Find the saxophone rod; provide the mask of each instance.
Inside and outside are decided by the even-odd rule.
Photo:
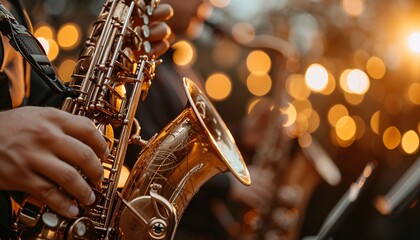
[[[318,234],[314,239],[318,240],[322,240],[330,238],[335,230],[337,229],[346,216],[350,209],[355,203],[359,196],[362,190],[365,189],[368,182],[372,178],[372,174],[376,167],[376,162],[371,162],[367,164],[357,180],[350,185],[350,187],[340,199],[327,216]]]
[[[393,213],[398,213],[404,209],[407,205],[411,203],[414,198],[420,193],[420,156],[409,168],[388,192],[385,196],[379,196],[375,201],[374,206],[381,214],[385,215],[389,215]]]
[[[340,170],[325,150],[317,140],[313,137],[312,144],[308,147],[302,148],[302,152],[306,155],[313,165],[319,174],[329,185],[334,186],[338,185],[341,181],[342,178]]]

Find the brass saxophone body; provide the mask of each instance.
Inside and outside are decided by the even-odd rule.
[[[133,236],[126,239],[169,239],[173,238],[178,223],[189,202],[203,184],[216,174],[229,170],[243,183],[249,185],[250,181],[249,174],[231,135],[226,126],[210,102],[191,80],[184,78],[184,85],[188,100],[188,104],[180,115],[163,129],[160,133],[153,138],[141,153],[121,194],[121,215],[119,215],[118,228],[126,235]]]
[[[210,102],[191,80],[183,80],[189,102],[184,111],[159,134],[147,141],[140,138],[140,126],[135,116],[139,100],[146,98],[148,90],[155,75],[155,68],[161,61],[147,56],[151,49],[150,43],[146,40],[149,36],[149,19],[160,0],[106,0],[98,19],[94,24],[84,50],[80,55],[69,86],[77,90],[78,96],[74,98],[67,98],[62,105],[62,110],[91,119],[106,140],[110,151],[108,158],[102,162],[106,174],[100,186],[92,186],[96,196],[96,202],[91,206],[79,205],[80,214],[77,218],[69,219],[59,215],[41,203],[34,202],[29,198],[23,203],[14,226],[18,238],[25,239],[66,240],[79,239],[172,239],[181,216],[193,196],[204,182],[219,172],[230,170],[244,184],[250,184],[249,173],[229,131]],[[142,144],[142,150],[125,186],[121,193],[117,188],[127,149],[129,144]],[[29,214],[24,208],[28,206],[32,209],[36,208],[36,214]]]

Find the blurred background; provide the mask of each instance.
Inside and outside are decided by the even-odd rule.
[[[415,0],[395,0],[391,1],[371,0],[209,0],[200,7],[199,14],[208,17],[209,23],[219,26],[218,30],[205,25],[184,38],[180,38],[171,46],[174,50],[173,60],[178,65],[193,68],[205,81],[205,90],[230,128],[234,132],[238,129],[241,121],[257,103],[268,97],[282,99],[280,111],[288,121],[283,122],[284,133],[304,148],[310,146],[315,139],[319,142],[338,167],[342,176],[341,182],[335,187],[321,182],[311,196],[300,237],[317,234],[326,216],[351,184],[361,173],[368,162],[375,161],[378,165],[374,178],[344,221],[335,231],[335,239],[420,239],[420,209],[416,195],[398,216],[384,216],[375,209],[374,202],[377,196],[386,194],[393,185],[418,157],[420,140],[420,2]],[[34,34],[42,43],[62,79],[69,80],[92,23],[97,17],[103,1],[95,0],[24,0],[34,24]]]

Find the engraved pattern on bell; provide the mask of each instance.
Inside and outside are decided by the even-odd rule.
[[[185,144],[188,143],[191,137],[190,134],[191,132],[187,130],[190,128],[187,118],[183,123],[178,126],[166,137],[162,141],[158,150],[154,152],[154,156],[150,157],[150,162],[155,165],[159,167],[157,173],[161,172],[165,172],[178,166],[179,162],[176,162],[177,158],[182,160],[186,155],[188,153],[188,149],[184,149],[189,145]]]

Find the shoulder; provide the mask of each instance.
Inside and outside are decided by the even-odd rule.
[[[28,29],[32,32],[32,27],[31,22],[27,14],[24,6],[21,2],[20,0],[0,0],[0,4],[1,4],[7,9],[8,9],[18,22],[22,24]],[[10,44],[4,44],[9,41],[8,40],[5,36],[3,36],[0,31],[0,35],[2,35],[2,38],[0,42],[0,69],[2,72],[3,68],[4,56],[7,50],[5,46],[7,46]]]

